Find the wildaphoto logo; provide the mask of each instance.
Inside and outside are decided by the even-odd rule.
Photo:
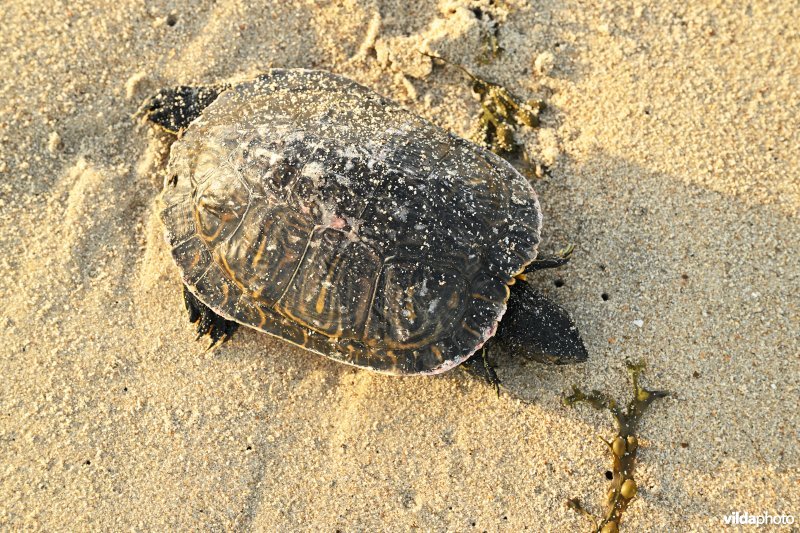
[[[765,512],[760,514],[751,514],[747,512],[741,513],[735,512],[722,518],[725,525],[785,525],[794,524],[795,520],[793,515],[771,515]]]

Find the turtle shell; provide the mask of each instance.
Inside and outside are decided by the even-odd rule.
[[[187,129],[172,147],[161,215],[166,227],[166,238],[188,289],[203,303],[222,316],[342,362],[390,374],[440,373],[466,360],[493,335],[504,312],[512,279],[534,259],[540,238],[541,212],[531,184],[503,159],[436,126],[357,83],[324,71],[275,68],[260,77],[225,90]]]

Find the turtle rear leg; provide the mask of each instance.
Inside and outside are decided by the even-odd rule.
[[[184,129],[201,114],[203,110],[215,100],[221,92],[227,89],[228,85],[198,86],[181,86],[163,89],[145,101],[139,109],[149,121],[172,133],[177,134]]]
[[[184,302],[189,315],[190,322],[195,323],[198,334],[197,339],[205,335],[209,335],[211,342],[208,349],[212,349],[219,344],[223,343],[228,340],[238,327],[238,323],[226,319],[216,314],[198,299],[184,286],[183,290]]]

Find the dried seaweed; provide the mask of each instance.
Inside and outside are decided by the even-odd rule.
[[[570,407],[578,403],[587,403],[596,409],[610,411],[618,426],[617,436],[610,442],[604,440],[613,457],[612,482],[605,503],[605,513],[599,521],[586,510],[577,498],[568,500],[568,506],[592,520],[595,532],[604,533],[612,533],[617,531],[623,514],[637,493],[637,485],[634,476],[637,455],[639,447],[636,433],[642,417],[651,404],[657,399],[669,396],[669,392],[645,389],[639,382],[639,377],[644,368],[644,363],[628,364],[628,370],[632,381],[634,392],[633,397],[624,411],[615,400],[598,391],[591,391],[588,395],[573,385],[573,393],[564,399],[564,403]]]
[[[545,106],[541,100],[533,99],[524,102],[516,97],[504,87],[474,74],[462,66],[439,56],[425,54],[433,59],[456,67],[468,76],[472,83],[472,90],[478,95],[481,105],[481,110],[476,120],[476,128],[472,140],[499,155],[518,159],[522,162],[523,171],[530,177],[541,177],[547,172],[543,166],[534,162],[520,143],[516,141],[515,134],[521,127],[534,128],[539,126],[539,115]]]

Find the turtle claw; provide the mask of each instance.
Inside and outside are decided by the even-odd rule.
[[[552,256],[538,258],[530,263],[526,268],[523,275],[526,275],[538,270],[561,267],[569,262],[574,249],[574,245],[570,244]]]
[[[473,376],[482,380],[494,388],[498,396],[500,395],[500,381],[493,367],[488,360],[485,347],[478,352],[463,363],[461,367]]]
[[[208,332],[210,339],[210,343],[206,349],[206,351],[212,351],[217,347],[227,341],[238,327],[238,323],[227,320],[215,314],[215,319],[212,323],[212,326]]]
[[[226,319],[215,313],[198,299],[184,286],[183,292],[185,305],[189,315],[190,322],[195,323],[197,332],[196,341],[205,335],[209,336],[210,342],[205,351],[211,351],[228,340],[238,327],[238,323]]]

